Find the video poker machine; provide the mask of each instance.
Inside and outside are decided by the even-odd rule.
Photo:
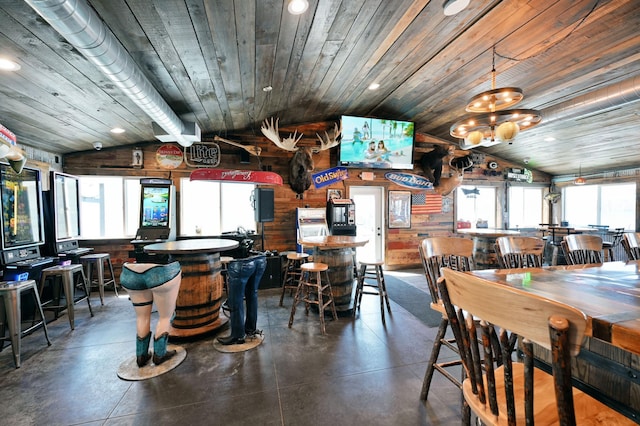
[[[172,241],[176,239],[176,216],[175,187],[170,179],[150,178],[144,178],[140,180],[141,188],[140,211],[140,225],[136,233],[135,239],[131,243],[135,246],[131,256],[138,262],[164,263],[167,259],[160,259],[159,255],[144,253],[144,246],[160,242]]]

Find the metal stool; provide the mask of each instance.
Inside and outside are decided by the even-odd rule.
[[[90,287],[95,284],[98,286],[101,303],[104,306],[104,287],[112,283],[116,297],[118,296],[117,287],[115,276],[109,253],[96,253],[94,254],[90,254],[80,257],[80,260],[85,269],[85,275],[89,282]],[[106,281],[104,275],[105,269],[104,264],[106,261],[110,274],[110,278]],[[93,267],[95,267],[97,278],[93,280]]]
[[[21,348],[21,336],[29,333],[41,325],[43,325],[45,337],[49,346],[51,345],[48,334],[46,323],[41,305],[37,287],[34,280],[27,280],[25,281],[12,281],[0,282],[0,296],[3,300],[9,331],[15,365],[18,369],[21,364],[20,356]],[[36,306],[40,315],[40,321],[33,321],[30,327],[22,331],[21,308],[21,294],[27,290],[32,290]],[[0,341],[3,344],[6,338],[2,337]],[[0,344],[0,351],[2,346]]]
[[[301,272],[301,276],[292,307],[288,326],[291,328],[294,318],[297,304],[301,298],[305,303],[305,311],[308,316],[310,304],[313,304],[318,306],[322,335],[326,335],[324,316],[324,309],[330,305],[334,320],[338,319],[331,290],[331,286],[328,274],[328,265],[323,263],[312,263],[305,263],[300,266]],[[325,283],[322,282],[321,275],[323,271],[325,274]],[[329,299],[324,302],[323,296]]]
[[[357,278],[357,282],[353,314],[355,317],[356,309],[360,309],[363,294],[378,295],[380,299],[380,304],[382,320],[383,324],[385,324],[385,316],[384,305],[386,301],[387,310],[391,315],[391,310],[382,268],[384,261],[360,261],[360,270]],[[376,290],[366,291],[364,287],[369,287]]]
[[[42,295],[47,279],[52,280],[52,285],[56,285],[56,280],[60,279],[65,297],[66,304],[62,305],[52,305],[55,300],[58,304],[60,299],[59,290],[53,301],[48,301],[43,304],[43,310],[51,310],[55,311],[55,318],[57,318],[59,312],[66,307],[71,330],[75,329],[74,322],[75,317],[74,312],[74,305],[85,300],[86,300],[92,317],[94,316],[90,302],[89,296],[90,292],[89,284],[81,264],[72,264],[70,265],[60,265],[42,269],[39,293]],[[79,286],[85,293],[76,298],[75,291]]]
[[[224,291],[228,299],[228,280],[229,282],[228,273],[228,263],[234,260],[234,258],[230,256],[220,256],[221,268],[221,274],[223,278],[223,283]],[[230,312],[227,299],[221,304],[222,311],[229,317]]]
[[[287,262],[285,268],[285,272],[279,306],[283,306],[283,301],[286,289],[290,289],[290,296],[294,290],[297,290],[301,274],[300,266],[306,262],[310,254],[294,252],[287,254]]]

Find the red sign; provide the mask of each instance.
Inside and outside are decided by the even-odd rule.
[[[211,169],[206,168],[194,170],[190,175],[190,180],[202,180],[225,181],[269,184],[282,185],[283,181],[282,177],[276,173],[267,171],[236,170],[222,169]]]
[[[183,155],[182,151],[179,147],[170,144],[166,144],[159,147],[156,152],[156,160],[161,168],[174,169],[179,167],[183,160]]]

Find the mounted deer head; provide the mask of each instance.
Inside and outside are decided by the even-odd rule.
[[[445,178],[441,178],[439,186],[434,187],[435,192],[443,196],[449,195],[450,193],[462,183],[464,175],[464,171],[472,167],[473,163],[469,158],[461,168],[456,168],[452,163],[455,157],[451,157],[449,161],[449,168],[454,171],[451,177]]]
[[[298,136],[296,131],[285,139],[281,139],[278,130],[278,124],[279,118],[274,121],[272,117],[271,120],[265,119],[261,127],[262,133],[278,147],[286,151],[295,153],[290,162],[290,166],[289,185],[296,194],[303,194],[312,184],[311,173],[314,169],[314,162],[311,154],[327,150],[338,145],[341,129],[336,123],[332,137],[326,131],[323,137],[317,134],[321,144],[320,148],[296,147],[297,142],[303,137],[302,133]]]

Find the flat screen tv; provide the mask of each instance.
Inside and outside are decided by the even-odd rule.
[[[388,169],[413,169],[413,155],[415,127],[413,122],[397,120],[359,117],[353,116],[342,116],[342,137],[340,145],[338,165],[346,167]]]
[[[79,177],[57,172],[52,172],[51,177],[51,186],[55,223],[55,238],[56,242],[80,238],[79,193]]]
[[[154,186],[142,185],[141,192],[141,228],[169,228],[170,200],[170,185]]]
[[[44,244],[44,232],[40,172],[36,169],[24,168],[19,175],[7,164],[0,163],[0,183],[2,218],[2,249],[12,249]]]

